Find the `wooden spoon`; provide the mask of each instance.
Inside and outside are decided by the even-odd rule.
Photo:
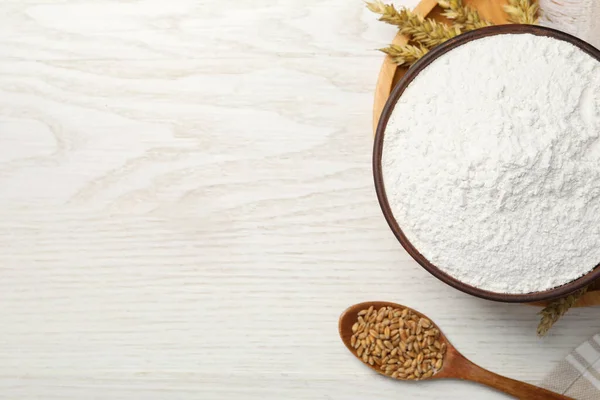
[[[527,383],[508,378],[494,373],[478,366],[466,358],[456,350],[440,330],[439,342],[446,344],[447,348],[441,369],[428,379],[452,378],[473,381],[501,391],[520,399],[527,400],[565,400],[570,398]],[[407,308],[420,317],[430,319],[424,315],[412,309],[395,303],[375,301],[357,304],[350,307],[339,318],[339,334],[346,347],[358,358],[356,351],[351,345],[352,327],[358,320],[358,314],[361,310],[365,310],[372,306],[376,309],[383,307],[389,307],[402,309]],[[388,377],[378,368],[365,363],[370,368]],[[436,328],[440,328],[432,322]],[[400,378],[396,379],[405,380]]]

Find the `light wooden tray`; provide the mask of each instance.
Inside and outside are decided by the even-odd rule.
[[[398,81],[403,77],[407,70],[407,68],[397,66],[391,61],[390,57],[386,57],[381,68],[376,87],[373,111],[373,132],[375,132],[384,106],[392,90]],[[475,7],[483,18],[497,25],[508,23],[504,12],[502,6],[506,4],[506,0],[464,0],[464,3]],[[437,0],[422,0],[416,7],[414,11],[421,15],[429,17],[441,22],[445,22],[449,21],[445,17],[441,16],[441,11],[437,4]],[[600,305],[600,281],[596,281],[585,295],[577,302],[576,307],[582,307]],[[392,43],[402,45],[408,42],[408,38],[398,33]],[[529,303],[535,305],[543,306],[547,303],[541,302],[539,303]]]

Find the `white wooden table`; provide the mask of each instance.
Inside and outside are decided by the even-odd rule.
[[[500,399],[505,397],[474,385],[457,382],[402,384],[374,375],[347,352],[337,337],[337,317],[346,306],[363,300],[384,299],[411,305],[434,318],[464,355],[497,372],[536,384],[572,348],[600,329],[599,309],[572,311],[543,341],[535,338],[537,308],[488,302],[470,297],[438,282],[410,259],[390,233],[378,207],[371,178],[371,103],[381,55],[374,50],[394,35],[394,29],[376,21],[359,0],[235,0],[231,2],[186,0],[1,0],[0,9],[0,399],[343,399]]]

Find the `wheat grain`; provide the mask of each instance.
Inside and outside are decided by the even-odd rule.
[[[429,378],[441,369],[443,364],[443,356],[442,347],[446,343],[440,343],[440,332],[429,320],[418,315],[407,309],[396,309],[389,307],[383,307],[375,312],[362,310],[357,318],[365,318],[358,325],[351,338],[351,344],[356,350],[356,355],[364,362],[376,368],[386,375],[399,379],[410,379],[415,380]],[[390,338],[391,326],[399,328],[393,330],[400,332]],[[360,336],[368,332],[367,340]],[[423,330],[423,335],[417,335],[418,330]],[[431,358],[436,359],[435,363],[431,362]],[[434,347],[436,342],[440,348]],[[431,341],[423,338],[428,337]]]

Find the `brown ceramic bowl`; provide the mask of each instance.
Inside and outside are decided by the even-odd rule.
[[[571,35],[552,29],[538,26],[526,25],[501,25],[475,30],[456,37],[436,47],[411,67],[393,90],[383,110],[376,132],[373,155],[373,166],[375,185],[379,202],[386,220],[394,234],[408,253],[423,267],[433,275],[442,281],[466,293],[485,299],[504,302],[525,302],[544,301],[559,298],[586,286],[600,277],[600,268],[596,267],[585,275],[569,283],[548,290],[524,294],[510,294],[487,291],[464,283],[447,274],[431,263],[416,249],[406,237],[394,217],[387,199],[383,180],[381,164],[384,137],[387,124],[396,103],[408,86],[417,75],[433,61],[447,52],[468,42],[484,37],[503,34],[520,34],[527,33],[539,36],[545,36],[568,42],[576,46],[600,62],[600,51],[591,45]]]

